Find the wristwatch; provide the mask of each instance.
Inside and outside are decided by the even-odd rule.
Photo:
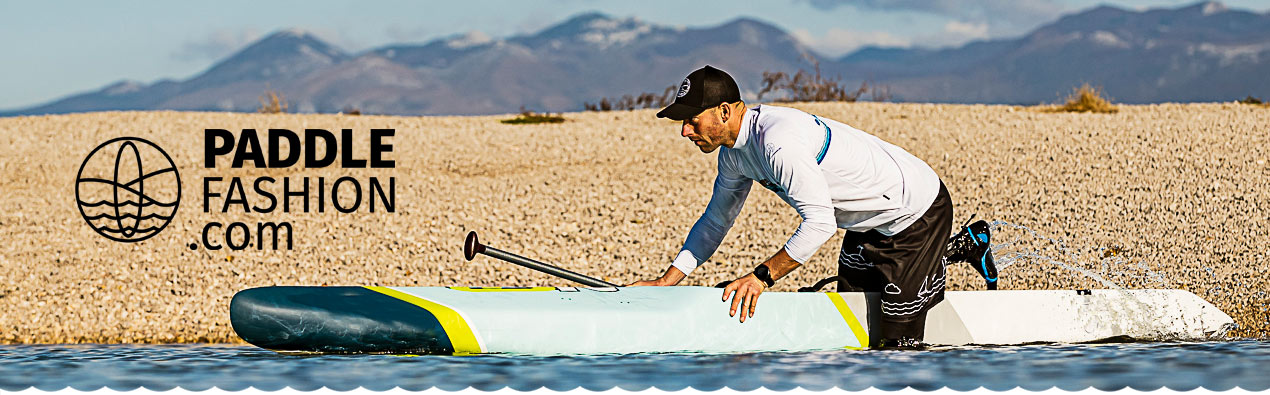
[[[766,265],[760,264],[754,269],[753,274],[769,288],[773,286],[775,282],[772,278],[770,273],[770,269]]]

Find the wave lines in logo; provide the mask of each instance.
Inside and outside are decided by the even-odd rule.
[[[112,240],[124,242],[137,242],[150,238],[166,227],[174,217],[179,206],[180,192],[180,178],[177,170],[169,155],[156,145],[146,140],[132,137],[121,137],[103,143],[90,152],[81,167],[76,180],[76,199],[81,214],[92,229],[103,236]],[[159,169],[147,171],[147,165],[160,164]]]

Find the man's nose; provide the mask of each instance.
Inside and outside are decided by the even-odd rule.
[[[687,122],[688,121],[683,121],[681,129],[681,136],[683,137],[687,137],[691,134],[693,134],[693,130],[692,125]]]

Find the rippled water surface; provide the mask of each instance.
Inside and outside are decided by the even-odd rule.
[[[919,351],[838,351],[783,353],[707,354],[648,354],[585,356],[413,356],[345,355],[305,356],[283,355],[249,346],[223,345],[0,345],[0,389],[13,390],[32,386],[42,389],[150,388],[220,389],[275,389],[288,386],[303,390],[325,387],[340,390],[355,388],[458,389],[470,387],[487,391],[507,387],[522,390],[544,387],[551,389],[644,389],[651,386],[668,390],[689,387],[706,390],[728,387],[742,390],[763,387],[780,390],[801,387],[809,389],[862,389],[872,386],[889,390],[909,386],[919,389],[946,387],[963,390],[975,388],[1078,389],[1082,388],[1187,389],[1202,387],[1218,390],[1236,387],[1260,390],[1270,388],[1270,341],[1236,341],[1200,343],[1145,343],[954,348]]]

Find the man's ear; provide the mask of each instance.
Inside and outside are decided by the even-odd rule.
[[[720,115],[722,123],[726,124],[731,116],[732,109],[729,103],[724,103],[720,105]]]

